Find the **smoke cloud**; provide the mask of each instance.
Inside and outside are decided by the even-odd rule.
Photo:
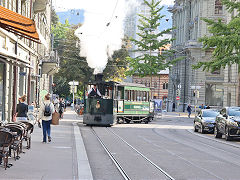
[[[124,35],[123,29],[123,25],[124,19],[126,14],[134,8],[128,8],[137,5],[136,0],[95,0],[90,3],[84,3],[84,22],[82,26],[76,30],[75,35],[79,38],[81,43],[80,46],[81,46],[80,55],[87,58],[88,66],[94,69],[94,74],[101,73],[105,68],[108,61],[108,57],[112,55],[114,51],[120,49],[122,43],[122,39]]]

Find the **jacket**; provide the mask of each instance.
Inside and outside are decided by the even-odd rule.
[[[55,109],[53,103],[50,102],[50,100],[45,100],[41,103],[39,111],[39,119],[41,119],[45,121],[53,120],[52,119],[52,115],[55,111]],[[50,103],[51,115],[49,116],[44,116],[45,106],[46,104],[48,106]]]

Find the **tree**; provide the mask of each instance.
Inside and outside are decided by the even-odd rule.
[[[52,7],[51,14],[51,22],[52,26],[54,26],[59,22],[59,18],[56,13],[56,12]]]
[[[114,51],[113,55],[110,57],[109,57],[107,65],[103,72],[104,76],[105,79],[108,80],[117,81],[119,82],[126,78],[126,74],[125,73],[128,69],[128,63],[126,60],[126,59],[129,55],[129,54],[126,48],[126,44],[127,38],[124,38],[123,40],[123,44],[121,49]]]
[[[140,40],[135,39],[131,38],[131,40],[137,47],[136,52],[140,52],[140,55],[135,58],[128,57],[129,64],[130,70],[128,71],[128,75],[132,75],[137,73],[140,77],[148,76],[157,75],[158,72],[167,68],[170,63],[174,63],[174,60],[170,61],[165,61],[171,56],[173,56],[173,50],[168,50],[161,54],[159,52],[159,48],[167,45],[171,43],[173,39],[165,38],[164,39],[164,35],[170,33],[173,28],[170,28],[160,32],[157,30],[160,25],[160,20],[166,16],[161,14],[162,7],[159,5],[161,1],[157,0],[152,0],[149,2],[146,0],[143,1],[148,7],[150,9],[150,13],[149,17],[146,17],[140,14],[139,13],[140,18],[138,28],[141,32],[136,34],[140,37]],[[159,40],[160,36],[162,40]],[[151,82],[152,84],[152,79]]]
[[[198,68],[203,67],[203,70],[212,71],[218,70],[227,66],[225,65],[230,65],[235,63],[239,65],[240,63],[240,2],[236,2],[228,0],[222,0],[223,5],[225,5],[229,13],[236,12],[237,14],[231,19],[229,23],[225,23],[222,19],[218,19],[217,21],[210,19],[205,18],[203,19],[208,25],[209,32],[213,35],[209,36],[206,36],[198,40],[203,43],[203,50],[213,50],[212,56],[212,60],[205,62],[200,62],[193,68]]]

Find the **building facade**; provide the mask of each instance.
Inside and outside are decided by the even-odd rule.
[[[143,84],[148,87],[150,87],[151,78],[152,80],[152,85],[151,92],[153,99],[160,99],[164,101],[166,101],[168,97],[168,81],[169,71],[167,70],[163,70],[165,71],[160,71],[158,75],[153,75],[152,78],[149,76],[144,77],[140,77],[136,75],[133,76],[133,83]]]
[[[0,121],[11,121],[13,115],[16,111],[16,105],[18,102],[18,98],[25,94],[27,95],[27,103],[37,102],[41,90],[44,89],[41,85],[45,78],[47,83],[51,77],[51,72],[46,74],[42,73],[44,69],[44,60],[46,59],[50,60],[51,46],[51,1],[47,0],[33,0],[29,1],[17,0],[0,0],[1,17],[2,19],[0,23]],[[57,66],[57,60],[53,60],[55,61],[54,67]],[[50,84],[45,89],[49,91]]]
[[[198,106],[202,104],[207,104],[211,106],[220,107],[224,106],[226,103],[224,99],[226,92],[225,84],[226,79],[225,75],[228,70],[221,70],[210,73],[212,72],[203,71],[203,69],[193,69],[192,65],[196,64],[200,61],[207,61],[211,60],[212,50],[206,51],[202,50],[202,45],[198,40],[206,35],[209,36],[207,25],[201,18],[208,18],[217,20],[219,18],[226,20],[226,12],[220,0],[198,0],[200,1],[192,0],[176,0],[173,7],[169,9],[172,13],[173,21],[173,27],[177,27],[173,32],[173,38],[175,39],[171,47],[176,50],[175,57],[183,57],[180,61],[170,69],[169,80],[169,103],[168,110],[185,111],[188,103],[189,104]],[[236,99],[231,94],[231,101],[235,103]],[[235,93],[235,89],[232,89],[233,93]],[[176,100],[177,95],[180,100]]]

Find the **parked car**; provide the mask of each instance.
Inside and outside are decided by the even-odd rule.
[[[221,110],[219,115],[216,118],[215,133],[215,137],[217,138],[221,138],[223,134],[224,136],[225,134],[225,139],[228,141],[233,139],[233,137],[240,137],[240,107],[226,107]]]
[[[215,122],[216,116],[220,113],[215,109],[201,109],[197,116],[195,116],[194,123],[194,131],[197,132],[203,133],[208,132],[214,132]]]

